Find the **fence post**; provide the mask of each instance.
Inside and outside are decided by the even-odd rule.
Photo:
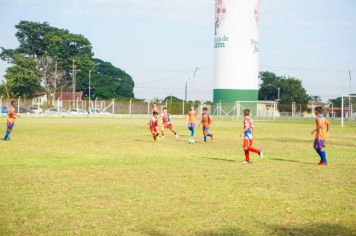
[[[132,107],[132,97],[129,102],[129,113],[130,117],[131,115],[132,109],[131,111]]]
[[[18,108],[17,110],[19,111],[17,112],[19,115],[20,111],[20,95],[18,98],[18,103],[17,101],[18,105],[17,109]]]
[[[273,118],[275,121],[276,117],[276,102],[274,102],[273,105]]]
[[[59,109],[60,105],[59,100],[61,98],[58,98],[57,101],[57,110],[59,113]]]
[[[114,117],[115,111],[115,99],[112,99],[112,113]]]
[[[182,101],[182,115],[184,115],[184,105],[185,101]]]
[[[95,114],[97,110],[97,97],[94,102],[95,102],[94,106],[95,112],[94,110]]]

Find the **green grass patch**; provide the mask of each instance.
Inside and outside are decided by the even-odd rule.
[[[339,123],[332,122],[331,136],[327,143],[328,167],[317,166],[319,159],[312,147],[313,137],[309,133],[314,127],[314,120],[300,121],[255,121],[255,147],[262,147],[266,156],[262,159],[251,153],[252,164],[243,164],[243,151],[239,134],[243,121],[220,120],[216,119],[211,132],[215,134],[215,141],[203,144],[201,130],[197,129],[196,144],[188,145],[188,132],[184,120],[175,120],[175,126],[180,136],[178,140],[167,131],[165,139],[153,143],[145,119],[79,118],[19,118],[15,127],[12,142],[0,142],[0,235],[179,235],[355,235],[356,229],[356,123],[346,123],[347,128],[341,129]],[[6,124],[3,117],[0,122]]]

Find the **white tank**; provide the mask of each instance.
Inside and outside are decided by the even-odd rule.
[[[256,101],[258,96],[259,51],[259,32],[260,10],[260,0],[215,0],[215,40],[214,44],[215,50],[214,83],[214,102],[231,103],[235,101]]]

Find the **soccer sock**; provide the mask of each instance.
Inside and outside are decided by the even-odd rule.
[[[170,129],[173,133],[175,136],[177,134],[175,130],[171,129]]]
[[[252,147],[248,147],[247,151],[253,152],[258,154],[261,152],[259,150]]]
[[[321,159],[322,159],[321,149],[317,148],[314,150],[317,152]]]
[[[327,163],[326,154],[326,152],[324,151],[320,151],[321,161],[321,162],[326,163]]]
[[[207,136],[204,135],[204,142],[208,141],[207,140]]]
[[[249,152],[250,151],[245,150],[245,159],[246,161],[250,161]]]
[[[210,133],[208,133],[208,134],[206,135],[210,137],[214,135]]]
[[[194,127],[192,127],[191,130],[191,135],[193,138],[194,134]]]
[[[5,135],[4,140],[6,140],[9,136],[11,132],[11,130],[7,130]]]
[[[161,131],[161,135],[164,136],[164,131]]]

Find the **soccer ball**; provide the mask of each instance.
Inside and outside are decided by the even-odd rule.
[[[196,142],[192,139],[189,139],[189,144],[194,144]]]

